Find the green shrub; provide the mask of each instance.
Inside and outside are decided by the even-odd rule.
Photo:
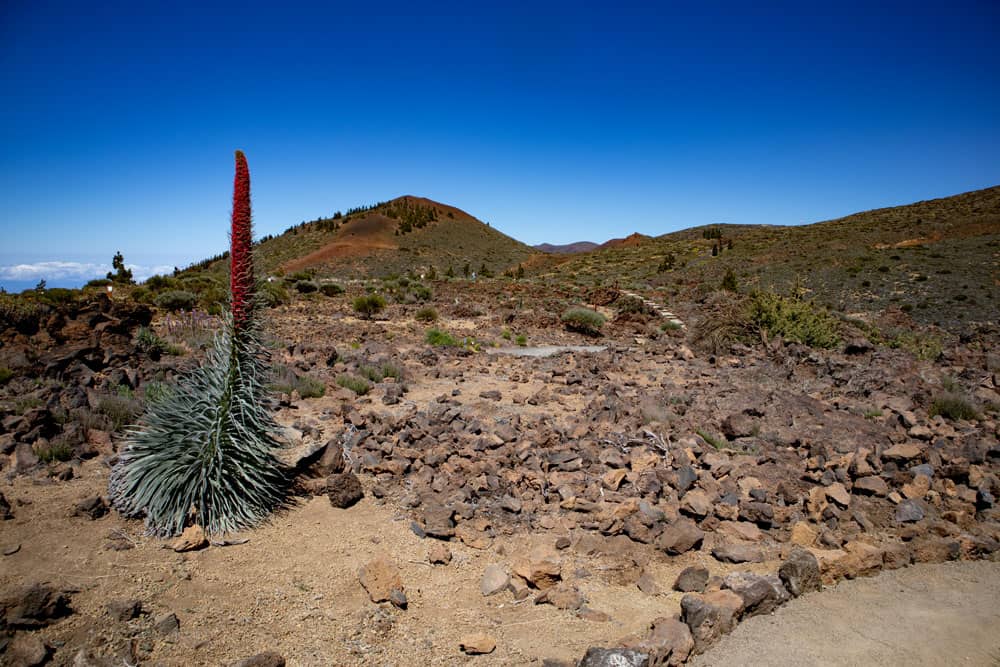
[[[268,282],[270,281],[262,281],[259,286],[258,290],[258,294],[265,306],[273,308],[283,304],[289,303],[290,299],[288,292],[278,281]]]
[[[368,294],[370,295],[360,296],[354,299],[353,304],[354,310],[366,319],[370,319],[385,308],[386,303],[384,298],[380,295],[376,294]]]
[[[437,328],[431,328],[426,333],[425,339],[427,343],[434,346],[449,347],[457,346],[458,344],[457,340],[448,333]]]
[[[295,288],[298,292],[303,294],[317,292],[319,288],[318,284],[311,280],[300,280],[295,283]]]
[[[156,381],[150,381],[143,386],[143,397],[148,404],[153,404],[161,402],[173,394],[173,391],[170,386],[164,383]]]
[[[67,443],[63,441],[58,441],[47,444],[34,452],[43,463],[64,462],[73,458],[74,454],[73,448]]]
[[[421,302],[425,302],[431,299],[432,295],[430,288],[419,284],[413,286],[410,293],[413,295],[414,299]]]
[[[358,368],[358,373],[372,382],[377,383],[388,377],[396,378],[397,380],[401,378],[402,374],[401,370],[393,364],[389,363],[385,363],[380,366],[375,366],[363,365]]]
[[[157,296],[154,302],[156,306],[169,311],[188,310],[192,310],[196,305],[198,298],[196,294],[186,290],[169,290]]]
[[[111,280],[104,278],[89,280],[84,287],[89,288],[106,288],[107,286],[113,284]]]
[[[302,399],[322,397],[325,393],[326,386],[322,381],[308,375],[304,375],[299,377],[295,387]]]
[[[977,420],[980,416],[978,410],[966,399],[958,394],[950,393],[946,393],[935,398],[932,403],[929,413],[931,417],[939,415],[950,420]]]
[[[359,395],[366,395],[371,389],[371,384],[363,378],[346,374],[338,376],[336,383],[340,386],[350,390]]]
[[[326,297],[333,297],[344,293],[344,289],[341,285],[334,283],[324,283],[320,285],[320,290]]]
[[[143,405],[132,396],[130,391],[106,395],[98,400],[97,411],[102,414],[108,419],[112,431],[120,431],[124,426],[134,423],[142,413]]]
[[[840,341],[837,331],[837,321],[824,309],[809,301],[787,298],[771,292],[756,292],[750,300],[748,306],[748,313],[750,321],[773,336],[781,336],[785,339],[813,347],[832,348],[838,345]]]
[[[297,272],[285,277],[286,282],[291,283],[295,283],[301,281],[311,281],[316,273],[312,270],[305,270]]]
[[[175,289],[179,283],[176,278],[160,275],[153,275],[146,280],[144,284],[148,289],[155,291],[161,291],[167,289]]]
[[[632,296],[625,296],[617,301],[615,304],[619,315],[650,315],[654,314],[652,309],[642,299]]]
[[[136,349],[155,358],[158,357],[166,351],[167,347],[167,342],[162,339],[153,331],[147,327],[140,327],[136,333],[135,342]]]
[[[0,367],[0,387],[6,384],[14,377],[15,373],[10,369],[6,367]]]
[[[593,310],[581,307],[571,307],[562,314],[561,319],[568,329],[590,335],[596,335],[604,324],[605,320],[604,316]]]
[[[415,319],[420,322],[429,323],[437,321],[438,317],[437,311],[432,306],[425,306],[418,310],[415,315]]]
[[[525,347],[527,344],[527,338],[525,334],[520,334],[516,336],[515,342],[518,346]]]
[[[722,290],[733,292],[738,292],[738,285],[736,276],[732,268],[727,268],[727,269],[720,286]]]

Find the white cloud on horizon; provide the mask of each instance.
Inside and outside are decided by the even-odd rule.
[[[77,279],[83,281],[104,277],[111,270],[111,266],[106,264],[64,261],[44,261],[40,262],[0,266],[0,280],[60,280]],[[127,263],[128,268],[132,270],[136,281],[142,281],[153,275],[172,273],[174,266],[162,265],[149,267]]]

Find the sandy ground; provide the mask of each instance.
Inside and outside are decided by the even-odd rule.
[[[700,667],[752,665],[756,667],[847,667],[877,665],[921,666],[970,665],[995,667],[1000,664],[1000,563],[980,561],[913,566],[902,570],[887,571],[876,577],[843,582],[834,588],[797,598],[769,615],[748,619],[703,655],[689,663]]]

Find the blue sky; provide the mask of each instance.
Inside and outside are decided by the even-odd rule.
[[[349,3],[211,3],[58,3],[9,0],[0,6],[0,286],[18,290],[46,276],[50,285],[77,283],[106,271],[116,249],[143,275],[221,252],[226,248],[234,148],[246,151],[252,176],[256,232],[260,235],[356,205],[412,193],[456,205],[526,243],[602,240],[636,231],[653,234],[714,222],[798,224],[1000,184],[1000,6],[996,2],[902,3],[517,3]]]

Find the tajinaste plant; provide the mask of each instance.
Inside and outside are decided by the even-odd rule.
[[[258,308],[253,268],[249,170],[243,152],[236,151],[231,240],[231,312],[202,365],[187,376],[167,399],[151,405],[138,426],[132,429],[109,481],[109,493],[116,510],[129,517],[145,516],[148,533],[163,536],[178,534],[192,519],[210,534],[230,532],[257,525],[286,500],[290,471],[276,458],[279,428],[266,406],[267,354],[259,339]]]

